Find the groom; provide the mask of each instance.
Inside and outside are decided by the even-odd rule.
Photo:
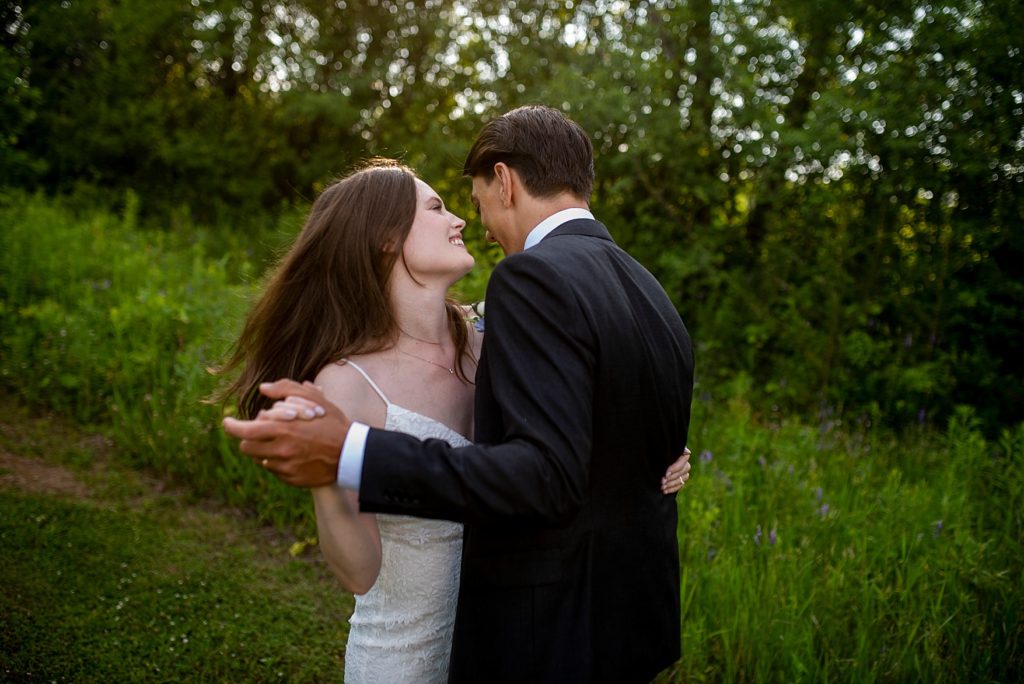
[[[262,389],[270,397],[302,396],[327,408],[327,416],[307,422],[225,421],[227,432],[242,439],[241,449],[291,484],[307,487],[334,483],[359,491],[360,510],[465,521],[461,584],[450,672],[451,682],[648,682],[680,655],[680,617],[676,503],[650,486],[685,447],[689,422],[693,372],[692,344],[680,317],[655,279],[617,245],[587,209],[593,181],[592,146],[583,129],[554,109],[524,106],[486,124],[464,163],[482,223],[508,256],[494,269],[487,291],[487,331],[476,379],[476,445],[460,448],[355,424],[311,386],[282,380]]]

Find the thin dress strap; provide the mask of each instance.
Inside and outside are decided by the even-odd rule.
[[[386,405],[390,406],[392,404],[377,385],[362,368],[355,363],[347,359],[343,359],[344,363],[350,366],[363,376],[366,381],[379,396],[383,400]]]

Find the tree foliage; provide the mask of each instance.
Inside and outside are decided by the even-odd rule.
[[[473,133],[486,118],[523,103],[542,102],[561,107],[590,132],[597,152],[596,211],[622,244],[651,268],[673,296],[699,343],[699,374],[708,392],[735,378],[750,384],[765,412],[811,409],[900,424],[943,418],[958,403],[974,404],[990,426],[1024,419],[1024,366],[1014,348],[1024,333],[1024,68],[1018,34],[1024,14],[1015,0],[804,0],[492,1],[37,0],[1,3],[0,71],[7,93],[0,108],[0,183],[56,193],[134,189],[153,219],[183,211],[198,221],[230,224],[309,200],[325,182],[371,154],[404,157],[464,214],[470,210],[460,165]],[[496,258],[475,232],[485,265]]]

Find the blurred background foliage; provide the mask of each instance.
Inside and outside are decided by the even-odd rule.
[[[598,155],[594,209],[620,242],[654,272],[671,294],[697,340],[702,391],[712,392],[737,380],[749,388],[762,415],[825,412],[863,423],[944,422],[956,404],[971,404],[989,430],[1024,419],[1024,363],[1016,349],[1024,334],[1024,67],[1019,38],[1024,12],[1017,0],[707,0],[643,2],[462,1],[37,0],[1,3],[0,62],[0,184],[59,198],[75,209],[105,207],[119,213],[130,196],[140,225],[174,231],[198,225],[217,228],[208,247],[246,243],[257,276],[289,233],[268,238],[287,216],[293,234],[302,211],[325,183],[371,154],[403,158],[473,221],[460,162],[483,121],[517,105],[541,102],[562,108],[590,132]],[[460,286],[464,296],[478,299],[497,254],[470,224],[480,268]]]

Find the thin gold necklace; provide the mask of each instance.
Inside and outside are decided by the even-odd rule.
[[[437,342],[429,340],[424,339],[411,334],[407,332],[399,326],[399,329],[402,334],[412,339],[425,343],[438,346],[442,346],[442,342]]]
[[[450,373],[450,374],[454,375],[455,371],[454,367],[448,367],[425,358],[405,351],[396,347],[395,346],[396,351],[411,357],[436,366],[444,369]]]

